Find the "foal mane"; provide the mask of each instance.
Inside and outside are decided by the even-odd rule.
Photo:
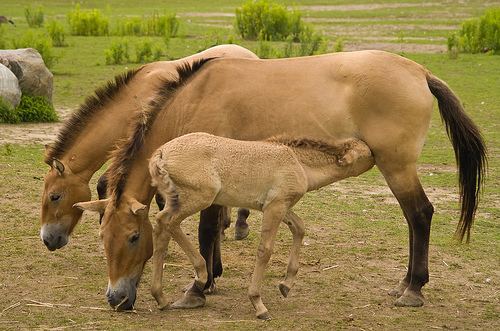
[[[307,138],[291,138],[284,136],[275,136],[265,140],[269,142],[281,144],[294,148],[319,151],[326,154],[334,156],[338,159],[344,156],[344,155],[356,142],[356,140],[349,140],[343,143],[335,145],[332,145],[320,140],[311,139]]]
[[[109,81],[104,85],[97,88],[92,95],[88,96],[84,102],[65,124],[58,134],[57,139],[54,144],[49,147],[45,156],[45,163],[51,165],[53,159],[60,159],[64,154],[72,145],[90,122],[92,118],[110,102],[111,102],[118,93],[143,67],[138,68],[129,70],[114,77],[114,79]]]
[[[137,112],[132,121],[132,127],[130,135],[119,143],[117,147],[112,153],[112,162],[108,170],[108,196],[117,204],[123,192],[127,180],[128,174],[136,155],[143,146],[145,138],[158,115],[172,99],[176,92],[187,83],[190,79],[204,64],[214,58],[205,58],[194,61],[192,64],[185,62],[176,67],[178,78],[163,79],[160,84],[155,96],[145,107],[142,112]]]

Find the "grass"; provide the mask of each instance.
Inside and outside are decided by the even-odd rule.
[[[251,236],[245,241],[226,240],[223,244],[224,276],[219,282],[219,294],[209,297],[206,308],[190,311],[158,311],[149,291],[151,269],[148,263],[139,291],[136,314],[122,314],[84,307],[107,308],[104,298],[106,283],[106,263],[98,236],[98,218],[86,214],[68,246],[60,251],[48,252],[38,238],[40,195],[47,166],[42,161],[43,145],[0,145],[0,270],[1,311],[11,305],[20,304],[0,314],[0,329],[88,328],[93,329],[179,329],[211,328],[251,330],[264,328],[269,329],[489,329],[500,329],[499,290],[500,220],[500,135],[498,128],[500,113],[500,56],[462,55],[451,61],[446,54],[403,54],[422,64],[448,83],[464,103],[467,111],[483,132],[490,154],[490,169],[470,245],[457,245],[452,238],[458,217],[457,184],[453,152],[436,109],[420,162],[419,172],[423,185],[435,207],[431,237],[430,256],[431,282],[423,289],[428,303],[421,309],[400,309],[393,307],[393,299],[384,294],[404,275],[407,256],[407,227],[400,210],[376,168],[357,178],[349,179],[309,194],[296,206],[295,211],[305,219],[307,231],[297,283],[286,300],[280,297],[276,287],[284,272],[291,236],[284,226],[280,229],[276,248],[264,282],[263,297],[275,320],[268,323],[256,321],[246,293],[259,236],[260,213],[251,213]],[[424,34],[432,24],[459,26],[461,19],[481,12],[493,1],[448,2],[445,11],[442,6],[420,6],[421,0],[405,0],[417,4],[415,8],[341,11],[306,11],[305,17],[318,26],[328,27],[328,34],[341,36],[346,43],[369,36],[360,30],[359,36],[351,32],[359,26],[373,26],[377,37],[392,36],[396,40],[411,37],[446,37],[447,30],[438,30]],[[53,49],[59,60],[53,67],[55,89],[54,102],[57,107],[74,108],[99,85],[133,64],[108,66],[104,64],[104,50],[121,37],[83,37],[67,36],[68,47]],[[170,39],[165,58],[186,56],[210,45],[211,38],[231,36],[233,28],[219,26],[232,24],[232,18],[193,16],[192,12],[211,12],[232,13],[243,1],[220,0],[208,2],[176,0],[169,2],[169,11],[178,13],[181,20],[180,37]],[[165,274],[165,292],[173,299],[180,295],[179,289],[191,280],[192,270],[180,249],[173,244]],[[112,11],[97,1],[85,2],[86,8],[99,8],[107,15],[145,15],[161,8],[152,0],[120,2],[113,0],[108,2]],[[6,27],[9,37],[19,37],[28,26],[22,20],[23,8],[31,2],[6,0],[0,4],[1,11],[15,18],[17,28]],[[45,18],[66,21],[61,16],[73,8],[73,3],[54,1],[43,1]],[[30,306],[31,300],[67,304],[72,306],[39,307]],[[196,239],[196,220],[184,226],[191,238]],[[301,5],[324,4],[328,1],[301,1]],[[254,50],[257,43],[236,41]],[[329,18],[330,22],[315,23],[313,18]],[[415,29],[403,29],[410,19]],[[129,42],[134,45],[141,38],[129,37]],[[350,5],[352,1],[340,0],[337,5]],[[161,38],[152,37],[152,42],[162,43]],[[383,31],[386,25],[395,26],[389,31]],[[232,228],[226,234],[232,238]]]

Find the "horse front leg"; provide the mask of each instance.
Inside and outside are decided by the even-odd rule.
[[[412,165],[392,172],[388,172],[381,169],[392,191],[399,203],[409,226],[409,235],[410,253],[407,274],[395,290],[396,294],[401,294],[394,304],[397,306],[409,306],[416,307],[424,305],[424,298],[421,291],[422,287],[429,281],[428,262],[428,256],[431,222],[434,210],[423,189],[416,173],[416,167]]]
[[[169,232],[166,229],[164,224],[168,221],[168,214],[162,210],[156,217],[157,221],[153,233],[153,241],[154,247],[152,261],[152,280],[151,293],[157,302],[159,309],[163,309],[169,305],[163,291],[163,264],[167,251],[171,237]]]

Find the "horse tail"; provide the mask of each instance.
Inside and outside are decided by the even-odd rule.
[[[166,202],[166,208],[168,208],[168,211],[172,213],[177,211],[179,207],[179,197],[176,186],[170,177],[166,169],[166,161],[163,157],[163,154],[161,148],[154,153],[149,162],[149,170],[152,180],[152,186],[157,187],[159,192],[164,198]]]
[[[459,172],[459,186],[461,206],[461,213],[460,218],[455,234],[461,242],[466,236],[466,242],[470,241],[470,232],[478,205],[480,193],[483,183],[487,166],[486,146],[478,128],[465,112],[463,107],[458,98],[447,85],[447,84],[432,74],[428,73],[426,77],[428,86],[432,94],[437,98],[440,114],[446,128],[447,133],[452,143]]]

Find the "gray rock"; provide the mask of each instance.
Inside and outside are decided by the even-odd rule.
[[[5,101],[11,104],[14,108],[18,106],[20,102],[21,98],[21,92],[17,78],[7,67],[0,63],[0,97]]]
[[[24,49],[8,50],[0,50],[0,63],[4,65],[12,71],[18,80],[22,93],[35,96],[44,96],[50,101],[52,100],[53,84],[53,75],[47,68],[40,54],[35,49],[29,48]]]

